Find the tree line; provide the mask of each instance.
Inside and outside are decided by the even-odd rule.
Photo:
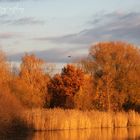
[[[74,64],[68,64],[62,69],[61,73],[58,73],[52,76],[45,71],[47,63],[33,54],[25,54],[22,59],[18,72],[15,72],[9,64],[6,59],[5,54],[1,51],[0,58],[0,94],[2,93],[7,94],[7,91],[11,95],[17,98],[24,107],[29,108],[52,108],[56,107],[67,108],[74,108],[84,110],[90,110],[92,109],[102,111],[116,111],[133,109],[139,111],[140,103],[140,49],[132,44],[121,42],[102,42],[93,45],[90,49],[87,57],[82,59]]]

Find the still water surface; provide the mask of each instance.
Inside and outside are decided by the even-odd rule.
[[[76,130],[54,131],[38,132],[34,132],[30,134],[26,135],[18,135],[18,134],[7,139],[12,140],[140,140],[140,127],[131,127],[129,128],[117,128],[113,129],[109,128],[99,129],[81,130]]]

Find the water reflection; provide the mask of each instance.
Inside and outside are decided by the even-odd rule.
[[[105,129],[100,129],[84,130],[80,130],[62,131],[58,131],[40,132],[35,132],[33,135],[32,140],[121,140],[140,139],[140,127],[131,127],[129,128],[125,128],[109,129],[103,128]]]
[[[68,131],[70,130],[60,131],[53,131],[35,132],[28,134],[15,134],[4,138],[0,137],[0,139],[9,140],[140,140],[140,127],[130,127],[128,128],[117,128],[113,129],[109,128],[100,129],[96,129],[78,130],[74,130]]]

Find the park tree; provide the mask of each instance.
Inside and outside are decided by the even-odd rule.
[[[26,55],[22,58],[22,62],[20,66],[20,71],[19,76],[16,77],[14,82],[12,83],[14,84],[13,89],[15,93],[20,99],[25,106],[30,107],[44,107],[46,103],[46,101],[49,102],[49,98],[47,89],[47,85],[49,81],[49,76],[45,73],[44,69],[45,65],[45,61],[36,57],[35,55],[31,55],[25,54]]]
[[[51,94],[52,99],[51,102],[51,107],[57,107],[72,108],[74,107],[74,98],[75,94],[79,91],[81,86],[83,83],[84,74],[82,70],[75,67],[76,66],[71,65],[67,65],[67,66],[63,68],[61,74],[57,74],[52,78],[48,87]]]
[[[90,48],[89,53],[89,57],[81,62],[84,69],[91,74],[94,80],[94,85],[96,90],[95,93],[95,97],[94,102],[97,109],[102,110],[114,111],[121,110],[123,106],[126,102],[138,103],[140,99],[140,82],[139,78],[140,72],[140,50],[136,47],[134,45],[121,42],[102,42],[94,45]]]

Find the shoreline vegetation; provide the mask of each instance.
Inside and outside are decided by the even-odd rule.
[[[2,129],[0,129],[0,138],[8,138],[17,136],[18,137],[31,137],[35,135],[34,132],[41,132],[40,134],[36,133],[39,135],[44,136],[44,133],[55,132],[67,132],[71,130],[74,132],[74,130],[84,130],[97,131],[101,130],[104,131],[104,129],[109,129],[108,131],[112,132],[117,130],[117,132],[122,130],[125,129],[131,130],[131,128],[138,128],[139,131],[140,129],[140,115],[139,113],[132,110],[128,112],[103,112],[91,110],[89,111],[85,111],[73,109],[67,109],[56,108],[52,109],[30,109],[22,110],[18,116],[14,118],[13,119],[11,115],[11,120],[6,123],[7,127]],[[119,130],[117,129],[122,128]]]
[[[66,109],[67,110],[57,108],[55,109],[36,109],[28,110],[24,112],[22,117],[23,117],[24,124],[26,124],[27,128],[30,128],[36,131],[45,131],[64,130],[74,130],[83,129],[102,128],[124,128],[132,126],[140,126],[140,115],[139,113],[134,111],[124,112],[102,112],[91,110],[93,111],[85,111]]]

